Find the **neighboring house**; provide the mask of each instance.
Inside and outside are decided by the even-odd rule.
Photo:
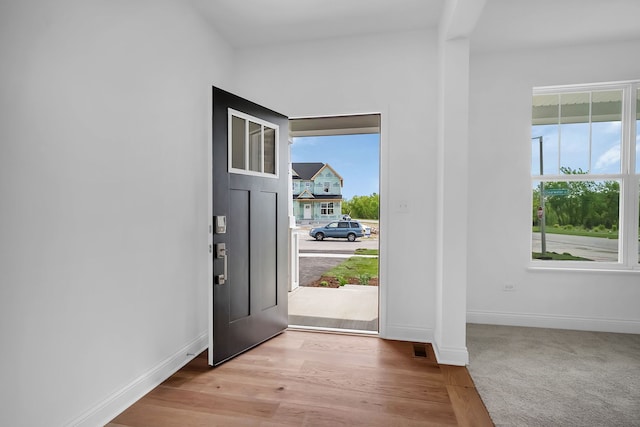
[[[293,214],[298,222],[320,222],[338,219],[341,217],[343,178],[327,163],[292,163],[293,198]]]

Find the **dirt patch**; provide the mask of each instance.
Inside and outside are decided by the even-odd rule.
[[[300,286],[317,287],[324,287],[337,288],[341,286],[335,277],[322,276],[326,271],[338,265],[345,260],[341,258],[317,257],[300,257],[299,262]],[[360,284],[357,277],[347,278],[348,284]],[[378,286],[378,277],[369,280],[368,286]]]
[[[336,277],[322,276],[320,278],[303,286],[318,287],[339,288],[340,284]],[[348,284],[356,285],[360,285],[358,278],[352,277],[346,279]],[[368,283],[369,286],[378,286],[378,278],[371,278]]]

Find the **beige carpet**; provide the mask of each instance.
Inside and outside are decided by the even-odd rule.
[[[640,335],[591,332],[469,324],[467,328],[467,343],[470,359],[469,370],[478,391],[496,426],[525,427],[614,426],[626,427],[640,426]]]

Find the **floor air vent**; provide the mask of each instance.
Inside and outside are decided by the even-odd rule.
[[[428,354],[427,352],[426,345],[424,344],[413,344],[413,349],[414,357],[427,358],[428,358]]]

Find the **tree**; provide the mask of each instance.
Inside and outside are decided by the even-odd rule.
[[[379,196],[376,192],[368,196],[355,196],[349,200],[342,202],[342,214],[349,214],[352,218],[367,219],[379,219]]]
[[[577,180],[573,181],[558,181],[545,183],[545,194],[548,190],[559,189],[567,189],[567,195],[545,195],[545,213],[548,225],[558,225],[563,226],[568,225],[590,229],[598,227],[603,227],[608,229],[617,228],[619,224],[619,204],[620,186],[618,181],[601,181]],[[567,167],[561,167],[562,173],[569,175],[583,175],[586,173],[580,169],[575,170]],[[533,188],[534,216],[540,195],[540,188]]]

